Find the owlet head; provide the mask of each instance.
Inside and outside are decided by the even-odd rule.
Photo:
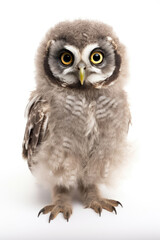
[[[91,87],[100,88],[109,85],[119,79],[120,69],[123,65],[123,59],[124,49],[117,38],[113,33],[111,27],[108,26],[102,23],[82,20],[78,20],[73,22],[61,22],[48,32],[45,39],[40,47],[38,57],[37,55],[37,60],[39,72],[42,76],[53,84],[57,84],[63,87],[78,88]]]

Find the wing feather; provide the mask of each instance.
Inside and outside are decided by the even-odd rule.
[[[27,106],[26,115],[28,119],[26,126],[24,137],[23,146],[23,157],[29,160],[35,152],[38,145],[40,145],[43,140],[45,135],[47,131],[48,123],[49,106],[47,102],[45,100],[38,96],[35,96],[35,97],[31,99]]]

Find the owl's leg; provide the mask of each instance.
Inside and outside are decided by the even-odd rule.
[[[110,212],[115,212],[116,215],[117,213],[117,212],[115,208],[116,207],[119,205],[123,206],[122,205],[120,202],[114,200],[108,199],[103,198],[101,197],[97,187],[95,184],[91,184],[86,186],[81,182],[79,184],[79,188],[81,192],[83,198],[83,202],[85,206],[85,208],[92,208],[97,214],[98,212],[100,216],[103,208],[104,209]]]
[[[42,208],[38,214],[38,218],[41,213],[46,214],[50,212],[49,221],[49,222],[55,218],[59,213],[63,213],[64,218],[68,221],[72,213],[72,209],[70,195],[71,189],[68,189],[64,187],[60,186],[56,186],[54,189],[54,200],[53,205],[49,205]]]

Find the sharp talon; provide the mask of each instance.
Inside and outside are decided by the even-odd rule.
[[[101,208],[98,208],[99,217],[100,215],[101,217],[101,212],[102,212]]]
[[[123,209],[123,205],[118,201],[117,200],[118,205],[120,205]]]
[[[117,212],[115,208],[113,206],[112,208],[116,215],[117,215]]]
[[[53,217],[53,214],[51,212],[49,219],[49,224],[52,219]]]
[[[41,209],[39,212],[37,217],[39,217],[42,212],[43,214],[44,209]]]
[[[69,213],[67,211],[66,216],[67,223],[69,220]]]

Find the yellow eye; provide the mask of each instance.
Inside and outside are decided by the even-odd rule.
[[[92,53],[90,57],[90,61],[94,64],[100,64],[103,60],[103,54],[100,52],[96,51]]]
[[[72,54],[68,52],[64,52],[63,54],[62,52],[61,58],[61,62],[65,65],[69,65],[73,62],[73,58]]]

